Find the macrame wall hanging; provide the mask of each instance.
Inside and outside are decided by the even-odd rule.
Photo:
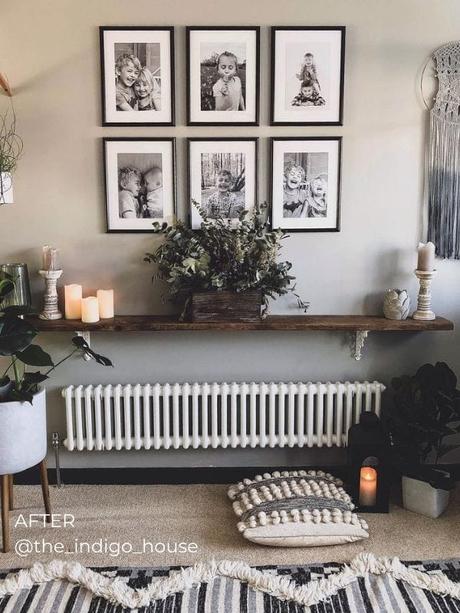
[[[440,47],[433,53],[436,75],[438,79],[438,91],[430,115],[430,138],[428,156],[428,240],[435,244],[437,257],[456,259],[460,259],[460,42],[452,42]]]

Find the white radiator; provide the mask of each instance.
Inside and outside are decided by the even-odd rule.
[[[358,422],[361,411],[371,411],[380,414],[381,398],[384,385],[378,382],[322,383],[185,383],[181,384],[69,386],[62,391],[66,404],[67,437],[64,443],[68,450],[106,450],[202,448],[337,446],[346,445],[349,426]]]

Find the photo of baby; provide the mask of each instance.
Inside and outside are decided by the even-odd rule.
[[[163,198],[162,154],[158,153],[147,154],[143,153],[119,153],[117,157],[118,165],[118,195],[119,219],[145,218],[160,219],[164,218]]]
[[[202,207],[210,218],[222,217],[228,219],[236,219],[245,208],[245,153],[201,153],[201,199]]]
[[[327,216],[328,160],[328,153],[317,152],[309,153],[284,153],[283,199],[283,218],[319,218]]]
[[[245,111],[246,107],[245,100],[246,94],[245,90],[246,80],[246,48],[245,44],[225,43],[213,43],[207,42],[200,45],[200,60],[201,111]]]
[[[114,43],[115,53],[115,103],[117,111],[161,111],[161,76],[160,43]]]

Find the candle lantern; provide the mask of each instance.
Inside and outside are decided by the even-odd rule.
[[[389,456],[390,448],[389,437],[377,415],[368,411],[361,414],[359,423],[351,427],[348,434],[349,481],[350,493],[359,510],[363,512],[387,513],[389,509]]]

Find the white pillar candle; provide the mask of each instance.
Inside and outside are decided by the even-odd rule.
[[[114,293],[113,289],[104,290],[100,289],[97,292],[97,297],[99,305],[99,314],[101,319],[108,319],[114,317]]]
[[[374,468],[366,466],[361,468],[360,473],[359,498],[359,504],[363,506],[374,506],[376,502],[377,488],[377,472]]]
[[[91,296],[92,297],[82,298],[81,301],[81,316],[82,322],[87,323],[94,323],[99,321],[99,306],[97,297]]]
[[[65,295],[65,319],[81,319],[81,310],[82,290],[82,286],[77,284],[72,284],[70,285],[66,285],[64,289]]]
[[[42,247],[42,270],[46,270],[45,271],[49,270],[49,258],[50,246],[46,245]]]
[[[426,271],[433,271],[434,267],[435,255],[435,245],[431,242],[424,244],[419,242],[418,253],[418,257],[417,270]]]

